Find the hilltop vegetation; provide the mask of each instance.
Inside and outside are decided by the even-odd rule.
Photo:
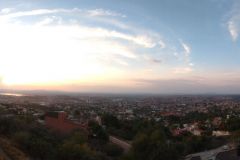
[[[22,116],[14,118],[0,118],[0,134],[5,137],[7,137],[0,140],[0,145],[2,148],[6,148],[5,152],[14,160],[18,160],[23,159],[24,156],[19,153],[17,148],[21,149],[25,153],[31,157],[35,159],[46,160],[80,160],[110,160],[117,159],[122,153],[122,149],[117,146],[109,143],[108,139],[108,135],[100,126],[93,122],[91,122],[90,126],[90,130],[95,136],[90,136],[81,130],[77,130],[67,135],[62,135],[58,133],[47,130],[45,127],[38,124],[33,120],[31,116]],[[12,145],[17,146],[13,148],[8,148],[6,138],[8,139],[10,140]],[[17,154],[8,154],[12,151]]]

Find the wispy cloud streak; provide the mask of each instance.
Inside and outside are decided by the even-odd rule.
[[[237,0],[234,4],[232,9],[230,13],[230,16],[227,22],[227,27],[230,35],[233,41],[237,41],[238,37],[239,37],[240,29],[240,9],[239,11],[240,6],[240,2],[238,1]]]

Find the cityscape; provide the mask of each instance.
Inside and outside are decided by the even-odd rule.
[[[240,0],[100,0],[0,0],[0,160],[240,160],[240,19]]]
[[[184,159],[188,160],[197,158],[208,159],[238,159],[238,154],[240,118],[240,96],[236,95],[130,95],[119,95],[77,94],[63,95],[65,94],[24,94],[2,93],[0,97],[1,125],[0,132],[4,137],[0,142],[3,152],[2,159],[79,159],[86,157],[92,159],[127,159],[136,157],[145,159],[154,152],[158,153],[155,158],[160,159],[159,156],[165,159]],[[78,140],[87,148],[72,148]],[[145,141],[151,141],[153,137],[152,144],[145,144]],[[154,147],[156,145],[164,145],[169,145],[167,148],[162,146]],[[36,142],[32,143],[32,138],[36,138]],[[148,148],[155,147],[150,150],[144,150]],[[58,149],[66,151],[61,151],[61,157]],[[73,137],[74,142],[70,142]],[[12,147],[10,152],[7,150]],[[139,155],[147,157],[138,157]]]

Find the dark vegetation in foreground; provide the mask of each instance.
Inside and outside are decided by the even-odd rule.
[[[14,118],[0,118],[0,131],[1,137],[11,140],[12,145],[21,150],[33,159],[46,160],[147,160],[174,160],[181,159],[188,154],[202,151],[218,147],[226,143],[227,139],[225,138],[221,138],[213,137],[207,133],[201,136],[195,136],[188,132],[183,133],[181,136],[173,136],[169,129],[171,128],[164,127],[162,123],[154,121],[141,119],[133,120],[119,120],[115,117],[106,113],[102,117],[104,128],[94,122],[89,122],[89,127],[90,135],[88,135],[83,131],[77,130],[67,135],[62,135],[58,133],[48,130],[43,126],[37,123],[32,116],[18,116]],[[108,133],[115,136],[128,140],[132,142],[132,148],[128,153],[124,154],[121,148],[109,142],[109,138]],[[234,119],[230,119],[234,122],[231,129],[239,128],[238,123],[240,120]],[[194,115],[194,117],[200,117],[200,119],[206,115]],[[174,122],[176,117],[172,117]]]
[[[161,122],[140,119],[136,120],[127,121],[125,120],[121,121],[111,115],[107,114],[102,117],[103,121],[106,126],[108,132],[113,135],[132,141],[132,148],[128,154],[123,156],[123,160],[171,160],[184,159],[184,155],[185,156],[189,154],[203,151],[215,148],[225,144],[229,140],[225,137],[214,137],[206,133],[201,136],[193,136],[190,132],[186,132],[179,136],[173,136],[168,127],[164,127]]]
[[[85,160],[112,160],[116,159],[121,156],[123,150],[117,146],[113,144],[109,143],[107,133],[99,125],[94,122],[89,122],[90,129],[94,136],[89,136],[83,131],[77,130],[67,135],[62,135],[58,133],[48,130],[44,127],[35,122],[31,116],[20,116],[22,117],[10,118],[0,118],[0,133],[3,138],[11,141],[12,145],[20,149],[28,155],[33,159],[46,160]]]

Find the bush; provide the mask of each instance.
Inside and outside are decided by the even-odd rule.
[[[116,145],[108,143],[108,144],[105,145],[103,151],[104,149],[104,151],[108,156],[117,157],[121,155],[122,155],[123,151],[123,149]]]

